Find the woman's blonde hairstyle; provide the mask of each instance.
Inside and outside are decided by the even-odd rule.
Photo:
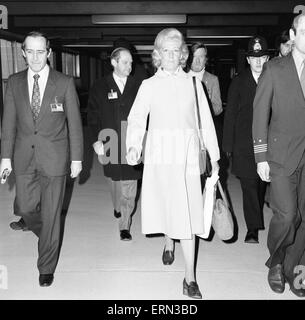
[[[174,28],[166,28],[159,32],[154,42],[154,49],[152,53],[152,61],[153,65],[157,68],[159,68],[161,64],[161,60],[160,51],[162,48],[164,41],[171,40],[176,40],[180,41],[181,45],[181,53],[180,64],[183,68],[186,64],[189,52],[186,44],[185,43],[183,36],[181,32]]]

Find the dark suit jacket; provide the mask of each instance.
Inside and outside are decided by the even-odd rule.
[[[13,159],[14,168],[16,175],[28,174],[30,165],[33,160],[50,176],[60,176],[64,175],[68,172],[70,160],[74,160],[78,161],[83,159],[83,137],[81,120],[78,99],[74,84],[73,78],[69,77],[50,68],[50,70],[38,118],[35,125],[33,118],[29,99],[27,75],[27,70],[14,74],[9,77],[5,96],[2,133],[1,154],[2,158],[8,158]],[[64,112],[51,112],[51,104],[55,102],[55,97],[57,102],[63,104]]]
[[[254,149],[256,162],[268,161],[272,173],[287,176],[293,173],[299,163],[305,149],[305,101],[293,57],[290,53],[289,55],[280,59],[274,59],[264,64],[264,70],[259,81],[254,101],[253,126]]]
[[[243,177],[253,178],[257,177],[256,165],[254,157],[252,133],[253,103],[257,85],[254,79],[250,67],[243,72],[235,77],[232,81],[229,88],[224,124],[222,147],[225,152],[232,152],[232,172],[238,176]]]
[[[111,129],[117,134],[118,140],[108,138],[100,139],[103,143],[112,146],[106,153],[107,157],[111,157],[111,163],[104,164],[104,175],[116,181],[121,180],[136,180],[141,178],[142,174],[142,165],[132,166],[128,165],[125,158],[126,154],[126,142],[127,118],[136,96],[141,83],[142,82],[129,75],[122,95],[111,73],[105,77],[95,82],[90,91],[88,105],[88,123],[92,130],[96,141],[101,130]],[[117,94],[117,98],[113,99],[107,98],[111,90]],[[106,157],[101,157],[105,159]]]

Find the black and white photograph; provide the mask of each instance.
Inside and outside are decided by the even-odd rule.
[[[213,301],[299,301],[305,298],[305,5],[296,0],[215,0],[187,1],[109,0],[83,1],[14,0],[0,2],[0,200],[0,301],[38,301],[98,301],[102,303],[101,319],[169,318],[174,317],[203,318],[205,303]]]

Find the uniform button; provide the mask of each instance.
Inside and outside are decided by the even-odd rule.
[[[35,131],[34,133],[36,136],[37,132],[37,131]]]
[[[33,148],[36,146],[32,145],[32,149]]]

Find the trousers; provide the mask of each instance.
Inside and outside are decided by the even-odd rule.
[[[131,216],[134,210],[135,206],[135,202],[137,191],[137,180],[125,180],[115,181],[110,178],[106,178],[110,189],[113,205],[115,210],[121,213],[121,217],[119,219],[119,230],[129,230],[131,223]]]
[[[57,176],[55,177],[46,175],[39,167],[33,169],[32,173],[16,176],[16,197],[14,206],[18,213],[22,217],[29,228],[38,238],[38,255],[37,266],[40,274],[49,274],[54,273],[58,261],[60,248],[61,220],[61,214],[65,190],[66,176]]]
[[[304,253],[305,249],[305,151],[296,170],[289,176],[279,176],[271,173],[270,194],[270,206],[273,211],[273,216],[270,222],[267,244],[270,254],[270,256],[266,263],[267,266],[271,268],[277,264],[283,264],[284,271],[287,275],[292,276],[295,268],[299,264],[304,265],[305,261]]]
[[[248,230],[259,229],[264,229],[263,212],[264,200],[266,187],[266,183],[257,176],[257,178],[250,178],[240,177],[240,181],[242,190],[243,200],[243,208],[246,225]]]

